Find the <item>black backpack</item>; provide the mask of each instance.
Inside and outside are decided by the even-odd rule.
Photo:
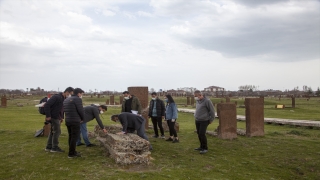
[[[39,113],[43,115],[45,115],[45,112],[44,107],[39,107]],[[47,102],[48,98],[49,97],[44,97],[44,98],[40,100],[39,104],[44,103],[42,102]]]

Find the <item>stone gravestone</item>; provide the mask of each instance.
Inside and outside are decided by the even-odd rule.
[[[195,100],[193,96],[189,97],[191,98],[191,106],[194,106],[195,102],[194,103]]]
[[[123,96],[119,96],[120,101],[119,103],[121,106],[124,98]]]
[[[226,102],[230,102],[230,97],[226,97]]]
[[[98,98],[100,98],[100,94],[98,94]]]
[[[6,95],[2,95],[4,96],[1,96],[1,107],[6,108],[7,106],[7,100]]]
[[[255,136],[264,136],[264,99],[260,98],[245,98],[245,105],[246,129],[246,136],[250,137]]]
[[[142,116],[146,119],[145,128],[146,129],[148,129],[149,124],[148,115],[148,107],[149,103],[148,98],[148,87],[146,86],[141,86],[137,87],[128,87],[128,90],[130,94],[136,96],[139,100],[141,104],[142,108]]]
[[[187,97],[187,105],[190,105],[190,97]]]
[[[109,105],[110,103],[109,99],[106,100],[106,105]]]
[[[114,95],[111,95],[110,98],[110,105],[114,105],[115,104],[114,101]]]
[[[295,108],[295,98],[296,97],[292,96],[292,108]]]
[[[219,103],[217,106],[218,111],[217,112],[219,118],[218,137],[218,138],[225,139],[232,139],[237,138],[237,120],[236,109],[236,105],[232,103]]]
[[[102,145],[105,149],[108,155],[113,159],[114,159],[117,164],[125,165],[136,164],[149,164],[151,157],[151,152],[149,151],[149,147],[150,143],[146,140],[133,133],[129,133],[124,135],[117,135],[116,133],[121,131],[122,127],[117,125],[105,126],[109,134],[105,134],[100,128],[98,124],[94,130],[94,135],[96,138]]]

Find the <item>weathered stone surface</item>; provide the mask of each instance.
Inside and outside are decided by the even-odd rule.
[[[5,95],[4,95],[2,96],[1,97],[1,107],[6,108],[7,106],[7,99]]]
[[[114,105],[115,104],[114,101],[114,95],[111,95],[110,98],[110,105]]]
[[[189,97],[191,98],[191,106],[195,106],[194,105],[195,101],[194,103],[195,100],[193,96]]]
[[[124,97],[123,96],[119,96],[120,102],[119,104],[122,105],[123,99]]]
[[[236,109],[236,105],[232,103],[219,103],[217,106],[218,111],[217,113],[219,118],[218,137],[222,139],[232,139],[237,138],[237,120]]]
[[[146,163],[147,165],[150,161],[151,153],[149,150],[149,142],[135,134],[129,133],[124,135],[120,135],[114,134],[121,131],[121,126],[106,126],[107,131],[108,129],[108,134],[104,134],[98,125],[94,129],[96,138],[105,148],[109,156],[114,159],[116,163],[124,165]]]
[[[246,119],[246,134],[248,137],[257,136],[264,136],[264,99],[260,98],[245,98],[245,103],[246,111],[245,109]]]
[[[107,106],[108,105],[110,104],[110,100],[108,98],[106,101]]]
[[[162,122],[162,126],[164,130],[165,131],[169,132],[169,128],[167,123],[168,122],[164,121]],[[175,122],[175,129],[178,134],[179,131],[179,123],[177,122]]]
[[[295,108],[295,97],[292,97],[292,108]]]
[[[148,96],[148,87],[146,86],[141,86],[137,87],[128,87],[128,90],[130,94],[136,96],[139,100],[141,104],[142,108],[142,115],[145,119],[146,120],[145,127],[147,129],[149,124],[148,115],[148,107],[149,103]]]

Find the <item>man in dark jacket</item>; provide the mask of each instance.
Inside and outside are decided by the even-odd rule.
[[[98,106],[92,104],[92,105],[84,107],[84,116],[85,116],[84,120],[80,125],[80,129],[82,136],[83,139],[87,147],[91,147],[96,145],[91,143],[90,143],[87,132],[87,123],[95,118],[101,129],[103,129],[104,133],[107,133],[107,131],[104,126],[101,120],[99,115],[107,111],[107,107],[106,105],[102,105]],[[79,136],[77,143],[77,146],[84,145],[81,141],[81,137]]]
[[[164,134],[164,130],[162,126],[162,119],[164,119],[165,109],[165,107],[164,102],[157,97],[157,93],[154,92],[150,95],[152,96],[152,100],[150,102],[149,107],[149,111],[148,118],[151,118],[153,124],[155,135],[152,137],[157,138],[159,137],[158,130],[158,125],[161,133],[161,138],[165,138]]]
[[[132,109],[134,111],[138,111],[138,114],[141,114],[141,105],[139,99],[133,95],[129,95],[131,94],[127,91],[124,91],[123,93],[124,99],[122,103],[122,108],[121,112],[127,112],[132,113]]]
[[[110,119],[116,122],[120,121],[120,122],[122,126],[123,127],[121,132],[120,132],[116,134],[121,134],[132,133],[136,130],[138,136],[148,141],[149,141],[147,136],[145,133],[145,126],[146,120],[140,115],[130,113],[126,112],[124,112],[118,115],[112,115]],[[150,143],[150,150],[152,150],[152,147]]]
[[[76,152],[76,143],[79,137],[80,133],[80,123],[83,122],[84,118],[84,110],[82,102],[82,96],[84,92],[83,90],[79,88],[75,88],[74,90],[74,94],[63,102],[63,106],[65,114],[65,119],[66,117],[65,123],[67,127],[69,136],[68,138],[69,150],[68,157],[71,158],[77,157],[81,157],[81,155],[80,154]]]
[[[44,106],[44,110],[46,115],[46,121],[47,123],[51,123],[51,129],[48,138],[47,144],[45,150],[45,151],[56,152],[65,152],[58,146],[59,144],[59,140],[58,140],[61,133],[61,124],[63,121],[63,102],[65,98],[71,96],[72,93],[73,95],[73,90],[75,90],[71,87],[69,87],[62,93],[56,94],[54,95],[46,102]]]

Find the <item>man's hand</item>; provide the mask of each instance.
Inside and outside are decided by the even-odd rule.
[[[51,117],[46,117],[46,121],[50,121],[51,119]]]
[[[106,135],[108,133],[106,129],[104,127],[103,131]]]
[[[126,133],[122,131],[115,134],[122,135]]]

